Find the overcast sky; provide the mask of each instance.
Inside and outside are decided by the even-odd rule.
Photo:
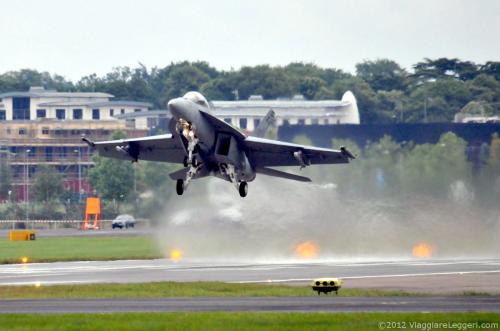
[[[220,69],[238,68],[244,65],[268,64],[283,65],[293,61],[312,62],[324,67],[334,67],[353,72],[355,64],[365,59],[390,58],[407,67],[424,58],[455,57],[480,63],[490,60],[500,60],[500,1],[494,0],[307,0],[260,0],[246,1],[224,0],[197,1],[125,0],[26,0],[22,1],[3,1],[0,19],[0,72],[29,68],[61,74],[74,81],[91,73],[103,74],[118,66],[135,66],[140,62],[148,66],[164,66],[173,61],[188,60],[203,60]]]

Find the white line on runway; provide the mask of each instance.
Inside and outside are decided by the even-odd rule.
[[[1,286],[27,286],[25,285],[40,287],[38,286],[51,285],[62,285],[81,284],[94,283],[98,283],[98,282],[94,280],[90,280],[80,281],[75,280],[73,281],[34,281],[18,282],[2,283]]]
[[[486,271],[474,271],[452,272],[442,272],[420,273],[404,274],[382,275],[376,275],[356,276],[338,277],[344,280],[345,279],[353,279],[376,278],[383,278],[406,277],[431,276],[442,275],[453,275],[476,274],[500,273],[500,270],[490,270]],[[312,281],[312,278],[293,278],[289,279],[280,279],[274,280],[270,279],[266,280],[242,281],[235,281],[230,283],[242,284],[249,283],[282,283],[291,282]]]

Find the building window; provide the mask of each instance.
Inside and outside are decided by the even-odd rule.
[[[303,125],[301,126],[305,125],[305,119],[299,119],[298,121],[298,125]]]
[[[19,128],[18,133],[20,135],[26,135],[27,130],[25,129],[27,128]]]
[[[134,111],[135,113],[140,112],[141,112],[141,109],[134,109]]]
[[[53,147],[49,146],[51,147],[45,147],[45,155],[46,161],[50,161],[49,162],[53,160]]]
[[[254,119],[254,128],[257,128],[258,127],[260,123],[260,119]]]
[[[110,117],[114,116],[114,109],[110,109],[109,111],[109,115]]]
[[[100,110],[98,109],[92,109],[92,119],[95,120],[99,120],[100,118]]]
[[[7,128],[6,131],[9,136],[11,133],[11,128]]]
[[[229,124],[233,123],[232,122],[231,118],[224,118],[224,121]]]
[[[48,135],[49,133],[49,128],[47,127],[43,127],[42,130],[42,134],[44,135]]]
[[[13,120],[30,120],[30,98],[28,97],[14,97],[12,102],[13,106]]]
[[[67,156],[67,147],[61,147],[60,150],[60,157],[62,158],[66,158]]]
[[[76,120],[81,120],[83,115],[83,113],[82,109],[73,109],[73,119]]]
[[[36,156],[36,147],[31,147],[29,150],[29,157],[32,158]]]
[[[37,109],[37,118],[46,118],[46,110],[44,109]]]
[[[122,115],[125,114],[125,109],[121,109],[120,112]]]
[[[246,118],[242,118],[239,120],[239,124],[241,125],[239,125],[241,129],[247,129],[247,120]]]
[[[0,121],[5,121],[6,119],[6,111],[4,110],[0,110]]]
[[[66,117],[65,109],[56,109],[56,118],[59,120],[64,120]]]

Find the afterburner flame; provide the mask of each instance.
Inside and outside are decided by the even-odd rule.
[[[432,256],[433,251],[433,247],[429,244],[428,244],[424,242],[417,244],[413,246],[412,252],[414,257],[421,258],[428,258]]]
[[[295,247],[295,254],[299,257],[305,259],[310,259],[314,258],[318,256],[320,251],[319,247],[315,242],[311,241],[306,241],[299,244]]]
[[[170,250],[170,258],[173,262],[177,262],[181,260],[182,258],[182,253],[179,249],[175,249]]]

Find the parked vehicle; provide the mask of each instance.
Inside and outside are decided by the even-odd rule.
[[[112,222],[112,229],[118,228],[122,229],[123,228],[127,229],[129,228],[133,228],[135,225],[136,221],[133,216],[125,214],[124,214],[117,216]]]

